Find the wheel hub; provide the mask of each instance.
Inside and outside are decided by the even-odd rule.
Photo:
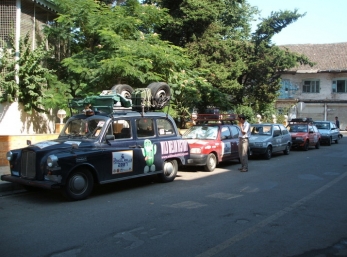
[[[164,173],[166,176],[170,176],[172,173],[174,169],[172,163],[168,162],[164,164]]]
[[[81,176],[75,176],[72,180],[70,184],[71,187],[73,191],[81,191],[85,188],[86,184],[86,179]]]

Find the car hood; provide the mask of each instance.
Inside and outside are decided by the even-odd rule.
[[[299,137],[303,137],[307,136],[308,133],[306,132],[291,132],[291,134],[290,132],[291,136]]]
[[[266,136],[262,135],[264,136],[252,136],[249,138],[249,142],[251,143],[258,142],[265,142],[270,140],[271,138],[271,136]]]
[[[59,150],[65,149],[72,148],[72,145],[76,145],[80,148],[81,147],[90,147],[95,144],[92,143],[94,142],[84,140],[72,139],[58,139],[54,140],[49,140],[36,143],[28,146],[28,148],[34,148],[37,150],[45,150],[45,151],[54,150],[61,149]]]
[[[318,129],[320,133],[328,134],[332,132],[331,131],[330,129]]]
[[[220,143],[219,141],[215,140],[208,140],[192,139],[186,139],[186,140],[191,148],[194,147],[198,148],[201,147],[205,147],[209,145],[213,146],[215,145],[219,145]]]

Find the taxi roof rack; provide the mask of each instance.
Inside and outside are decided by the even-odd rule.
[[[196,123],[197,124],[216,123],[222,123],[220,124],[228,123],[232,123],[237,119],[237,115],[235,114],[195,114],[195,119],[192,114],[192,121],[193,119]]]
[[[104,90],[98,95],[88,96],[84,98],[76,98],[68,100],[68,106],[70,110],[71,115],[77,114],[73,112],[74,109],[78,113],[86,113],[87,111],[91,111],[94,113],[100,112],[108,115],[120,111],[129,111],[129,110],[141,112],[143,117],[145,111],[151,111],[160,110],[166,106],[169,106],[170,96],[163,98],[155,98],[150,95],[144,98],[143,95],[137,95],[133,96],[129,99],[119,94],[114,90]],[[148,89],[136,89],[144,92],[148,92]]]

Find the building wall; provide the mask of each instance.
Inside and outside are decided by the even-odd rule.
[[[338,116],[340,121],[340,129],[346,129],[347,123],[347,93],[332,93],[332,80],[339,78],[347,78],[347,73],[306,73],[302,74],[282,74],[281,79],[289,80],[292,85],[298,89],[293,91],[290,98],[297,101],[305,103],[301,105],[297,104],[294,107],[296,113],[296,117],[310,117],[316,120],[327,120],[334,121],[336,116]],[[303,80],[319,79],[320,83],[320,93],[303,93]]]
[[[27,146],[27,140],[30,140],[32,144],[34,144],[42,141],[51,140],[58,138],[58,134],[38,134],[36,135],[16,135],[12,136],[8,135],[0,135],[0,166],[5,166],[9,165],[9,163],[6,158],[6,153],[10,150],[12,150],[22,148]]]
[[[17,102],[12,103],[0,103],[0,135],[40,134],[45,133],[50,134],[54,133],[55,127],[54,122],[56,118],[51,114],[49,115],[38,113],[34,111],[30,114],[24,111],[22,105]],[[42,30],[47,21],[52,21],[57,15],[47,3],[43,0],[20,0],[21,13],[20,16],[20,36],[22,38],[28,34],[32,40],[31,42],[33,49],[36,48],[36,44],[44,41]],[[7,47],[8,36],[13,33],[16,28],[16,7],[17,0],[0,0],[0,50]],[[3,91],[0,86],[0,95]]]
[[[38,134],[50,134],[55,133],[55,123],[56,119],[55,114],[48,114],[38,113],[34,111],[30,114],[24,111],[23,106],[17,102],[11,103],[0,103],[0,135],[5,135]]]

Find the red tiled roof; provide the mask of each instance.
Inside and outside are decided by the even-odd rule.
[[[304,44],[286,45],[282,45],[278,47],[284,48],[288,48],[292,52],[303,54],[309,58],[312,62],[316,63],[312,68],[308,65],[302,65],[298,67],[290,69],[292,71],[331,72],[347,71],[347,43],[333,43],[331,44]]]

